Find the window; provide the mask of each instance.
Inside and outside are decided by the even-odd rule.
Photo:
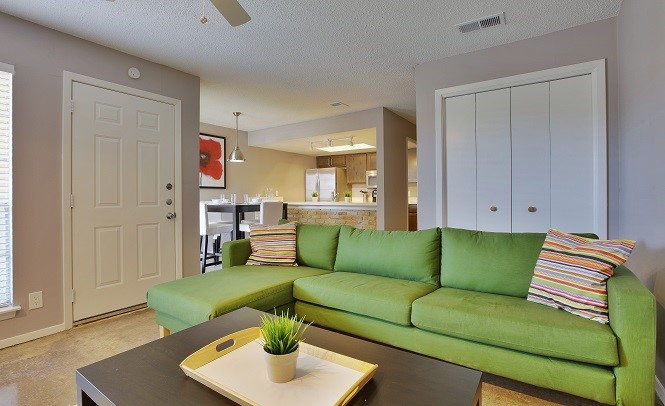
[[[12,305],[12,221],[11,217],[12,211],[12,88],[13,66],[0,63],[0,320],[9,313],[18,309]]]

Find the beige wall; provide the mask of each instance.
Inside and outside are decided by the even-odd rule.
[[[182,101],[182,213],[177,214],[183,226],[183,269],[186,274],[197,272],[198,233],[197,218],[198,186],[197,182],[199,109],[199,78],[0,13],[0,62],[14,65],[16,73],[14,77],[14,194],[13,198],[14,230],[14,302],[22,307],[16,318],[0,322],[0,340],[63,324],[62,207],[61,179],[62,165],[62,98],[64,70],[168,96]],[[28,292],[43,291],[44,308],[28,311]],[[130,66],[137,66],[143,74],[139,80],[131,80],[126,73]]]
[[[408,182],[407,139],[416,140],[416,126],[384,107],[383,112],[383,137],[378,139],[377,158],[378,171],[384,175],[379,178],[378,200],[389,203],[383,205],[383,211],[379,213],[377,225],[379,229],[388,230],[408,230]]]
[[[617,183],[619,165],[618,161],[617,100],[616,19],[612,18],[501,46],[430,62],[417,66],[415,75],[417,104],[418,162],[418,225],[420,229],[436,226],[435,205],[436,190],[435,177],[435,131],[434,92],[438,89],[521,74],[600,59],[607,59],[608,133],[609,165],[609,235],[617,235],[618,192]]]
[[[617,217],[618,229],[617,236],[638,240],[637,244],[629,262],[630,266],[650,288],[654,287],[662,305],[658,307],[658,337],[657,374],[661,382],[665,384],[665,273],[665,183],[662,178],[665,173],[665,85],[665,26],[661,23],[665,13],[665,2],[661,0],[631,0],[623,2],[618,19],[618,34],[617,38],[619,82],[619,152],[618,161],[614,163],[619,172],[618,187],[620,191]],[[653,286],[658,275],[658,282]]]
[[[253,196],[257,193],[264,194],[265,189],[269,187],[283,196],[285,201],[303,201],[305,197],[305,170],[316,167],[316,157],[247,146],[247,132],[239,131],[239,146],[245,157],[246,163],[236,163],[226,162],[227,178],[227,189],[200,189],[200,200],[207,200],[218,197],[222,193],[229,197],[231,193],[236,193],[238,199],[242,199],[242,194],[247,193]],[[200,123],[201,132],[226,137],[227,159],[235,144],[235,129],[226,128],[204,123]]]

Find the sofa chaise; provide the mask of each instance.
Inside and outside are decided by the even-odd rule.
[[[297,230],[297,267],[245,265],[251,251],[249,239],[224,243],[222,250],[224,269],[157,285],[148,291],[148,306],[155,310],[157,323],[166,333],[176,332],[245,306],[264,311],[291,309],[315,324],[457,364],[539,386],[561,391],[607,404],[628,405],[654,405],[655,333],[655,299],[626,266],[618,266],[608,282],[609,324],[603,324],[526,300],[534,268],[545,237],[543,233],[494,233],[444,228],[410,232],[361,230],[346,226],[326,226],[299,224]]]

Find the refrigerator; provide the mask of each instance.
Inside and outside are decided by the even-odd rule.
[[[337,201],[342,200],[344,191],[347,189],[346,170],[342,168],[321,168],[319,169],[308,169],[305,173],[305,183],[306,191],[305,195],[306,201],[312,201],[312,192],[317,192],[319,196],[319,201],[326,202]],[[333,197],[334,193],[338,196]]]

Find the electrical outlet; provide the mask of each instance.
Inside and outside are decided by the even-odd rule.
[[[29,310],[35,309],[43,307],[42,291],[37,291],[39,292],[34,292],[29,294]]]

